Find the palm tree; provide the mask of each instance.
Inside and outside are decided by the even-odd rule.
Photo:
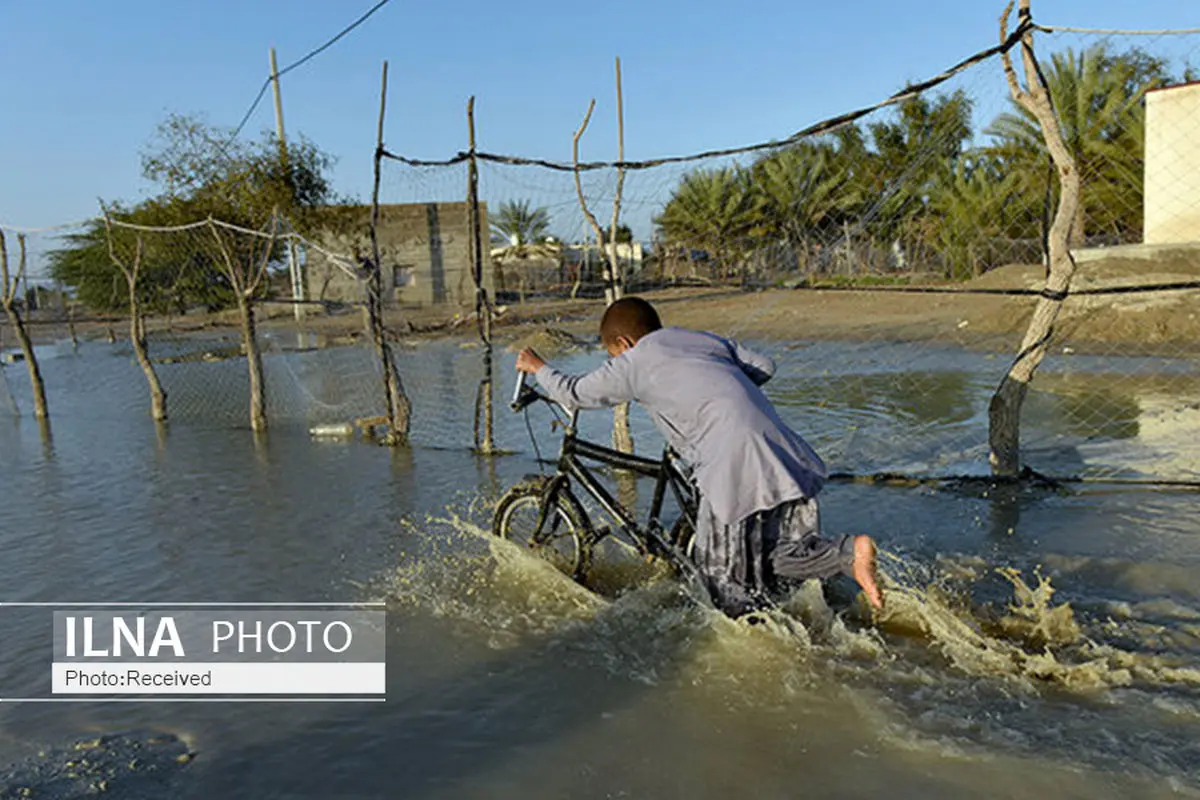
[[[944,179],[935,185],[929,197],[929,208],[937,222],[935,229],[935,245],[941,256],[947,278],[967,278],[976,276],[990,267],[1011,260],[1011,240],[1019,237],[1038,216],[1038,199],[1022,191],[1020,176],[1004,169],[1002,161],[984,151],[976,151],[959,160]],[[1006,244],[998,249],[997,243]]]
[[[965,142],[971,137],[972,101],[962,89],[950,93],[934,96],[923,94],[901,102],[891,117],[865,125],[874,151],[858,154],[853,164],[854,183],[863,201],[859,216],[859,225],[869,231],[873,244],[903,255],[905,261],[920,261],[933,257],[932,248],[936,248],[936,230],[941,222],[930,214],[929,197],[947,178],[962,155]],[[868,247],[866,258],[868,264],[874,260],[871,253],[875,248]]]
[[[500,204],[495,215],[490,220],[491,238],[494,245],[517,247],[544,243],[548,237],[550,225],[550,214],[544,207],[532,208],[529,200],[513,201],[509,200]]]
[[[1084,245],[1088,233],[1098,228],[1121,236],[1140,233],[1143,185],[1144,121],[1144,92],[1167,81],[1166,63],[1136,50],[1112,56],[1102,43],[1080,53],[1070,50],[1052,55],[1050,64],[1042,66],[1066,144],[1079,169],[1084,193],[1070,237],[1073,248]],[[1037,121],[1026,109],[1015,105],[1015,111],[1002,114],[984,131],[998,140],[996,150],[1023,179],[1027,191],[1041,194],[1051,176],[1046,147]]]
[[[755,220],[755,200],[748,174],[738,167],[722,167],[695,171],[685,175],[661,213],[654,220],[665,243],[670,247],[705,251],[715,259],[721,277],[727,277],[738,256],[745,252],[748,238]]]
[[[548,235],[550,220],[549,212],[543,207],[533,208],[528,200],[503,202],[490,222],[493,247],[490,254],[493,262],[498,268],[497,273],[500,288],[506,288],[503,267],[511,266],[517,273],[519,300],[523,303],[533,261],[547,259],[557,261],[561,254],[561,245]]]
[[[780,243],[791,249],[808,247],[813,238],[836,228],[857,203],[859,194],[852,182],[848,164],[831,143],[815,144],[806,142],[760,159],[752,168],[756,224],[754,233],[768,241]]]

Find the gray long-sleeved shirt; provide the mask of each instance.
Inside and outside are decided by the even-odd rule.
[[[552,398],[567,409],[609,407],[632,400],[643,404],[668,442],[694,466],[694,478],[716,517],[725,524],[735,524],[752,514],[801,497],[813,497],[820,491],[828,474],[824,463],[806,442],[785,424],[759,387],[773,376],[776,367],[771,359],[714,334],[675,328],[664,328],[642,337],[631,349],[584,376],[569,376],[546,365],[536,375],[539,383]]]

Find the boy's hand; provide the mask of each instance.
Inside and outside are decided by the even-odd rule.
[[[547,363],[531,349],[525,349],[520,352],[517,358],[516,367],[518,371],[530,374],[535,374]]]

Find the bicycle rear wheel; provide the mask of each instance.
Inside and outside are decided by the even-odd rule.
[[[535,553],[539,557],[548,561],[560,571],[578,581],[585,577],[590,563],[590,525],[582,508],[574,497],[562,491],[551,501],[542,530],[535,538],[536,528],[542,508],[545,478],[526,481],[513,487],[497,504],[493,519],[493,533]]]

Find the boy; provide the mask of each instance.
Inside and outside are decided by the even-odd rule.
[[[694,557],[716,606],[733,618],[769,605],[765,597],[777,578],[826,579],[842,572],[855,579],[874,608],[883,608],[883,596],[877,584],[875,543],[867,536],[845,536],[836,542],[820,537],[817,497],[827,475],[825,465],[805,441],[785,424],[760,388],[775,372],[772,360],[710,333],[663,326],[654,308],[642,298],[628,297],[610,304],[601,321],[600,339],[611,357],[602,367],[584,376],[568,376],[552,368],[530,349],[519,353],[516,369],[535,376],[545,391],[565,408],[601,408],[635,400],[644,406],[668,442],[692,465],[700,494]]]

